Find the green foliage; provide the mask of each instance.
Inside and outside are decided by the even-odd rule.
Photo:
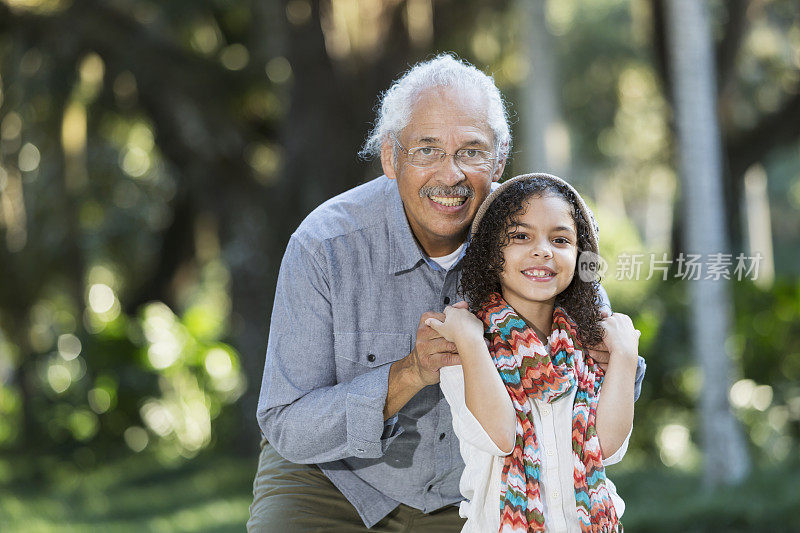
[[[705,489],[699,476],[695,474],[683,474],[673,471],[646,470],[641,472],[615,476],[612,469],[611,476],[626,504],[623,523],[627,531],[665,532],[710,533],[724,532],[739,533],[761,531],[775,533],[797,531],[797,510],[800,505],[800,494],[797,490],[797,478],[800,474],[800,464],[781,464],[781,465],[755,471],[743,485],[736,487],[725,487],[713,490]]]
[[[252,461],[220,456],[202,456],[190,462],[181,461],[166,463],[156,460],[153,454],[145,453],[93,467],[90,471],[52,457],[27,458],[23,461],[0,458],[0,520],[4,532],[79,532],[91,530],[115,532],[140,531],[241,531],[248,515],[248,507],[251,500],[251,483],[255,465]],[[35,482],[43,464],[47,466],[44,477]]]
[[[518,2],[432,2],[430,14],[419,8],[427,2],[321,2],[258,2],[239,0],[124,1],[0,0],[0,448],[59,454],[87,470],[128,449],[157,455],[163,460],[193,456],[208,448],[229,446],[236,433],[255,442],[254,399],[263,358],[263,327],[282,247],[294,221],[333,192],[354,185],[368,171],[352,155],[367,126],[376,96],[410,62],[449,49],[491,72],[511,104],[513,123],[534,120],[520,104],[529,75],[554,75],[568,141],[573,183],[596,203],[604,258],[668,248],[678,179],[672,169],[670,82],[655,2],[619,0],[548,0],[547,25],[554,38],[555,72],[531,72],[526,50],[529,25]],[[747,283],[732,283],[734,331],[726,346],[742,369],[730,396],[758,457],[768,463],[783,460],[800,441],[800,282],[783,277],[795,272],[800,214],[800,162],[796,130],[798,71],[798,2],[790,0],[714,3],[720,69],[720,122],[729,166],[744,165],[725,184],[734,193],[747,167],[760,161],[768,174],[778,282],[767,291]],[[657,462],[691,471],[699,467],[696,408],[703,381],[691,352],[685,283],[673,281],[616,281],[613,264],[606,277],[615,309],[633,315],[649,365],[629,453],[620,470],[631,471]],[[68,508],[29,494],[19,511],[58,523]],[[86,509],[95,498],[89,486],[109,487],[92,474],[86,478]],[[131,528],[167,527],[168,522],[138,522]],[[727,218],[739,218],[739,202],[731,201]],[[247,377],[250,381],[250,404],[241,401]],[[46,471],[52,464],[43,462],[29,471]],[[124,468],[141,468],[135,457]],[[676,486],[696,480],[677,477]]]
[[[741,367],[740,373],[735,376],[730,398],[737,415],[744,425],[753,447],[755,461],[768,465],[786,460],[800,442],[800,389],[797,377],[800,355],[794,347],[800,346],[800,281],[783,279],[765,290],[748,281],[731,281],[734,308],[731,312],[733,331],[726,344],[727,351]],[[694,327],[686,313],[686,282],[670,280],[656,284],[636,303],[622,299],[616,310],[630,314],[642,334],[640,349],[648,364],[642,395],[636,405],[636,416],[629,455],[620,467],[625,470],[635,469],[657,458],[667,465],[694,472],[699,467],[699,432],[696,410],[703,379],[691,350],[690,328]]]
[[[61,313],[69,314],[69,309],[60,309],[56,301],[43,301],[36,308],[34,326],[43,355],[38,358],[37,386],[44,394],[36,397],[36,422],[46,429],[49,439],[36,445],[44,451],[58,450],[92,462],[124,443],[137,453],[150,445],[163,454],[191,456],[215,442],[211,424],[243,393],[244,381],[237,352],[221,339],[226,331],[230,305],[226,292],[228,273],[221,264],[212,262],[205,267],[201,282],[185,295],[186,310],[180,317],[162,302],[146,304],[136,316],[123,314],[114,289],[103,283],[92,284],[87,297],[89,304],[85,319],[89,330],[79,339],[54,318]],[[18,390],[0,386],[1,407],[9,415],[0,426],[0,446],[13,448],[20,433],[13,428],[19,425]],[[74,319],[65,325],[74,327]]]
[[[0,458],[0,520],[4,532],[77,532],[92,530],[115,532],[142,531],[241,531],[248,516],[255,461],[216,454],[202,454],[191,461],[179,460],[163,464],[152,454],[144,453],[94,467],[89,471],[51,457]],[[617,467],[611,467],[610,474],[627,505],[623,520],[627,531],[666,532],[745,532],[756,531],[783,532],[796,531],[796,513],[800,500],[796,487],[800,466],[795,463],[756,471],[743,486],[706,491],[697,475],[659,469],[647,469],[633,473],[616,472]],[[35,463],[45,463],[47,467],[42,478],[41,470]]]

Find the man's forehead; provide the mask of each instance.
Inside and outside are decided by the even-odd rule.
[[[402,132],[406,142],[425,142],[433,144],[448,142],[454,135],[458,135],[459,145],[485,145],[492,142],[493,133],[488,123],[486,98],[475,90],[446,87],[436,87],[424,91],[414,102],[408,122]]]
[[[443,87],[436,87],[423,90],[412,102],[410,112],[411,119],[434,114],[438,110],[451,116],[455,115],[463,119],[467,119],[476,122],[486,122],[487,116],[488,101],[486,95],[475,89],[467,88]]]

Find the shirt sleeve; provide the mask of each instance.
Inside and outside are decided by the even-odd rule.
[[[384,421],[383,414],[388,388],[389,364],[370,369],[349,381],[338,383],[336,375],[332,308],[328,275],[322,260],[314,255],[292,235],[282,261],[277,283],[257,414],[259,425],[264,436],[281,456],[294,463],[322,463],[350,457],[380,458],[391,443],[402,431],[396,415]]]
[[[464,385],[463,369],[461,365],[454,365],[440,368],[440,387],[450,407],[453,423],[453,429],[459,439],[487,453],[497,456],[506,456],[510,453],[503,452],[494,442],[480,423],[466,406]]]
[[[610,311],[611,307],[609,298],[607,293],[603,286],[598,283],[597,286],[597,296],[596,300],[600,305],[601,308],[606,306]]]
[[[635,376],[634,393],[634,401],[638,400],[641,393],[642,384],[643,380],[646,370],[646,362],[642,356],[638,356],[637,367]]]

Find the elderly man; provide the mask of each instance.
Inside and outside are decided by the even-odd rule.
[[[423,323],[458,298],[459,262],[464,252],[469,227],[480,205],[502,174],[511,142],[504,101],[490,77],[465,63],[444,55],[414,66],[385,93],[375,127],[364,150],[380,157],[384,175],[327,201],[308,216],[292,236],[283,259],[277,285],[257,417],[264,437],[248,525],[250,531],[458,531],[463,523],[454,504],[460,501],[459,480],[463,467],[448,408],[438,384],[440,367],[459,363],[456,348]]]

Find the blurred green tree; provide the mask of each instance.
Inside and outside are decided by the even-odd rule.
[[[76,453],[124,441],[133,449],[156,441],[178,454],[222,440],[250,452],[259,440],[254,415],[275,278],[285,242],[299,221],[323,200],[379,173],[377,165],[366,165],[355,156],[368,129],[377,97],[406,66],[436,51],[451,50],[492,73],[512,105],[523,102],[530,74],[557,88],[574,183],[596,197],[605,244],[615,251],[668,247],[676,178],[672,169],[671,94],[662,0],[541,1],[559,76],[530,70],[525,45],[531,29],[520,2],[431,0],[216,0],[157,2],[146,0],[0,0],[0,411],[0,443],[5,446],[59,449]],[[787,257],[777,271],[793,268],[800,194],[793,195],[800,156],[780,148],[797,146],[799,6],[790,0],[712,2],[723,144],[727,220],[737,249],[741,240],[738,197],[744,173],[756,161],[769,173],[772,201],[780,203],[781,238],[792,245],[775,248]],[[614,299],[645,325],[653,355],[647,395],[639,406],[649,430],[633,437],[652,456],[672,412],[690,427],[693,396],[682,388],[692,370],[691,362],[659,351],[685,331],[681,290],[650,284],[608,282]],[[742,341],[747,373],[765,339]],[[518,145],[508,173],[526,172],[525,145]],[[671,252],[684,250],[677,217]],[[785,363],[786,374],[770,373],[768,379],[787,380],[795,367]],[[788,409],[794,393],[786,386],[779,406]],[[526,120],[514,112],[515,135]],[[163,339],[151,331],[154,319],[164,331]],[[771,289],[752,301],[773,301]]]

